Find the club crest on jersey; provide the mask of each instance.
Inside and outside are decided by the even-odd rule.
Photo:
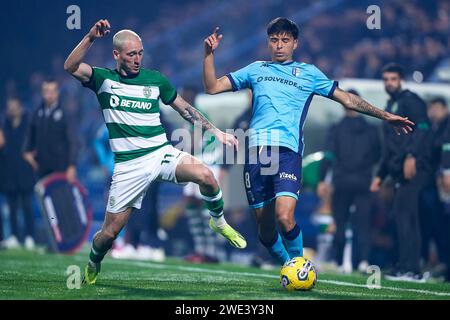
[[[147,86],[143,88],[143,92],[144,96],[148,99],[151,95],[152,91],[150,87]]]
[[[299,77],[301,72],[300,68],[298,67],[293,67],[292,72],[292,73],[295,77]]]

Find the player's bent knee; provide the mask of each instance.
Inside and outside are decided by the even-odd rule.
[[[289,229],[293,227],[295,224],[295,220],[293,215],[294,214],[287,210],[285,211],[283,211],[277,212],[276,219],[279,225],[285,229]]]
[[[114,241],[117,237],[120,231],[117,231],[112,228],[107,228],[103,230],[102,231],[102,235],[105,240]]]
[[[198,184],[206,186],[211,186],[216,184],[216,180],[213,173],[212,172],[209,168],[205,167],[203,167],[200,172],[198,178]]]

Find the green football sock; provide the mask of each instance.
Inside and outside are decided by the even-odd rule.
[[[102,251],[97,248],[96,247],[94,242],[93,240],[91,250],[89,256],[90,262],[94,263],[92,264],[97,264],[101,262],[108,251],[109,249],[105,251]]]
[[[218,227],[220,227],[226,224],[226,222],[223,216],[223,208],[224,204],[222,196],[221,188],[217,188],[219,189],[213,194],[207,195],[202,193],[201,196],[204,201],[206,206],[209,211],[209,213],[213,220],[215,225]]]

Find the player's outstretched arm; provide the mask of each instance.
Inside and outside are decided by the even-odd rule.
[[[228,146],[234,146],[238,149],[238,141],[235,136],[223,132],[217,128],[206,119],[201,112],[192,106],[187,102],[178,94],[174,101],[171,105],[182,117],[193,125],[200,124],[204,130],[208,130],[212,132],[218,139],[222,143]]]
[[[219,79],[216,78],[216,75],[214,61],[214,50],[218,47],[221,40],[223,36],[218,34],[219,27],[216,27],[213,33],[204,40],[205,54],[203,62],[203,80],[204,84],[205,92],[209,94],[216,94],[232,90],[232,85],[228,77],[224,76]]]
[[[332,99],[340,103],[345,107],[361,113],[387,121],[391,124],[398,135],[402,133],[407,134],[413,130],[412,128],[415,124],[406,117],[395,115],[373,106],[358,96],[345,91],[338,88],[336,88],[333,94]]]
[[[102,19],[97,22],[90,30],[89,32],[73,50],[67,58],[64,64],[64,69],[77,79],[82,82],[88,82],[92,74],[92,68],[87,64],[82,62],[88,50],[94,41],[98,38],[100,38],[106,35],[110,32],[110,25],[107,19]]]

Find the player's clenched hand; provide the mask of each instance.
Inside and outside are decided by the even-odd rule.
[[[215,135],[221,143],[226,145],[229,146],[235,146],[236,148],[237,151],[239,143],[237,139],[234,135],[227,133],[225,133],[219,130],[216,131]]]
[[[110,33],[110,29],[111,27],[107,19],[101,19],[91,28],[88,34],[89,37],[92,41],[98,38],[100,38]]]
[[[212,53],[218,46],[223,36],[222,34],[218,35],[218,33],[219,27],[216,27],[213,33],[204,40],[205,46],[205,54],[207,55]]]
[[[412,126],[416,125],[406,117],[402,117],[397,115],[391,114],[389,114],[388,118],[385,120],[388,121],[394,128],[395,132],[399,135],[403,133],[404,134],[408,134],[408,133],[413,131]]]

